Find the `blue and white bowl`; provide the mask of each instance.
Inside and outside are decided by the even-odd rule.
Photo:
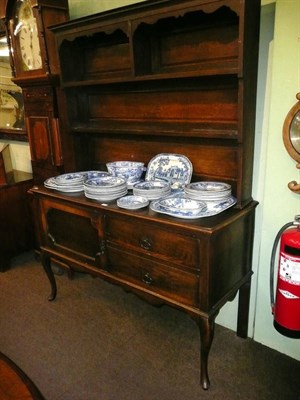
[[[108,171],[112,176],[121,177],[125,179],[127,183],[132,183],[136,182],[140,180],[142,175],[145,170],[144,164],[143,162],[127,161],[116,161],[114,162],[110,162],[106,164],[106,166]]]

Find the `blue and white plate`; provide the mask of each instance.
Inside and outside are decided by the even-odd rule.
[[[110,188],[118,188],[121,186],[126,186],[126,182],[124,178],[112,176],[108,175],[109,176],[105,176],[87,179],[84,182],[84,186],[87,187],[92,188],[96,188],[99,190],[103,189],[106,190]]]
[[[161,199],[159,200],[159,204],[162,208],[168,212],[184,214],[185,215],[198,215],[200,211],[203,211],[207,206],[205,202],[204,202],[183,197],[166,197],[168,198]]]
[[[84,175],[84,178],[85,180],[95,178],[99,178],[108,176],[112,176],[111,175],[110,173],[106,171],[94,170],[90,170],[88,171],[84,171],[80,172]]]
[[[212,182],[206,181],[201,181],[199,182],[194,182],[187,185],[184,190],[186,194],[186,196],[192,199],[204,200],[213,201],[220,201],[225,199],[231,196],[231,185],[223,182],[213,181]]]
[[[205,192],[207,193],[214,192],[222,192],[226,191],[231,190],[231,185],[228,184],[223,182],[213,181],[201,181],[199,182],[194,182],[187,185],[186,190],[187,191]]]
[[[135,184],[133,187],[133,194],[138,196],[142,196],[148,198],[149,200],[153,200],[161,198],[166,196],[170,194],[171,192],[171,187],[169,183],[168,182],[156,181],[146,181]]]
[[[147,166],[147,170],[145,178],[146,181],[152,181],[156,180],[169,182],[172,189],[179,189],[190,183],[192,175],[193,169],[192,164],[186,156],[178,154],[168,153],[161,153],[152,158]]]
[[[57,177],[54,177],[55,182],[57,185],[61,185],[65,186],[70,185],[76,185],[82,184],[84,179],[84,175],[83,173],[75,172],[73,173],[68,173],[56,176]]]
[[[132,195],[128,195],[120,198],[117,200],[117,204],[120,208],[129,209],[133,210],[143,208],[149,205],[149,200],[145,197]]]
[[[195,219],[213,216],[218,214],[233,206],[236,202],[236,197],[231,196],[223,201],[206,201],[206,207],[202,209],[201,208],[197,211],[183,211],[179,209],[175,211],[166,210],[161,203],[162,199],[150,202],[150,209],[156,212],[183,219]]]

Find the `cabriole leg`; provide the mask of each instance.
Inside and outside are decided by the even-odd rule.
[[[51,292],[49,297],[48,298],[49,301],[53,301],[56,297],[57,293],[57,287],[55,277],[51,267],[51,260],[50,256],[46,253],[42,251],[41,255],[41,259],[44,270],[50,282],[51,288]]]
[[[208,358],[214,334],[215,316],[214,318],[210,318],[198,317],[197,322],[200,333],[200,343],[201,347],[200,352],[200,359],[201,369],[200,382],[203,389],[206,390],[209,388],[210,384],[208,373]]]

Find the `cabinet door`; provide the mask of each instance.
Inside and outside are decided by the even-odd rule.
[[[41,200],[40,206],[41,208],[41,214],[42,236],[41,234],[42,247],[46,248],[48,252],[58,256],[64,261],[71,264],[73,263],[85,267],[88,265],[94,267],[101,267],[104,262],[102,258],[104,252],[102,246],[103,242],[102,219],[96,212],[88,210],[84,208],[75,208],[59,202],[48,200]]]

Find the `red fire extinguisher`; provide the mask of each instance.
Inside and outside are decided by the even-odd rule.
[[[300,338],[300,215],[297,215],[294,221],[286,224],[280,229],[273,244],[270,267],[270,289],[272,313],[274,316],[274,326],[278,332],[286,336],[294,338]],[[276,298],[274,303],[274,263],[279,239],[280,245],[278,265],[277,283]]]

